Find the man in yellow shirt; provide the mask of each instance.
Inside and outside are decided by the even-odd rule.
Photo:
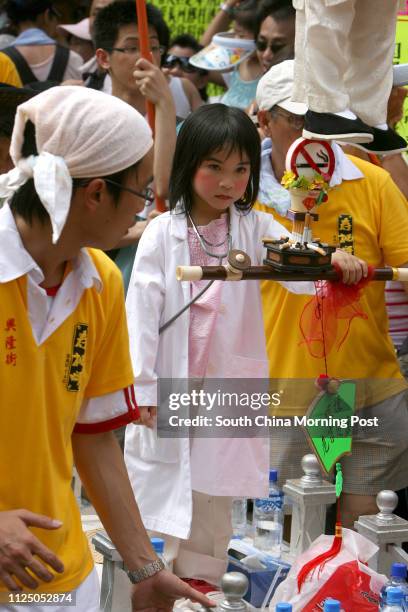
[[[76,612],[96,612],[99,608],[99,586],[71,486],[74,461],[91,501],[124,560],[133,587],[132,609],[171,609],[175,598],[191,596],[207,606],[209,601],[166,570],[154,553],[140,518],[119,446],[111,430],[138,419],[124,307],[124,293],[118,269],[98,248],[110,249],[134,222],[134,215],[144,206],[146,186],[151,180],[153,150],[150,129],[140,114],[124,102],[90,89],[75,87],[55,87],[18,106],[10,151],[16,169],[0,177],[0,195],[9,199],[0,211],[0,438],[0,599],[2,611],[20,611],[18,591],[37,589],[36,595],[51,594],[57,598],[45,599],[67,611],[74,600]],[[35,602],[29,609],[39,612],[51,609]]]
[[[314,358],[309,353],[299,327],[300,317],[309,298],[286,293],[275,283],[264,282],[262,288],[265,325],[271,378],[289,379],[278,388],[284,389],[280,414],[285,416],[304,415],[318,391],[313,383],[321,373],[341,379],[352,379],[357,381],[357,407],[370,416],[379,418],[379,427],[354,432],[352,456],[343,458],[344,482],[343,507],[345,524],[352,526],[357,516],[376,512],[375,495],[382,489],[401,489],[408,485],[407,410],[406,389],[388,332],[388,324],[384,300],[384,283],[373,282],[362,292],[361,304],[367,318],[354,318],[346,339],[340,348],[336,345],[325,359]],[[408,261],[408,204],[386,171],[359,159],[346,156],[335,143],[336,167],[328,202],[319,207],[319,219],[313,226],[314,235],[329,243],[339,240],[340,246],[374,266],[406,266]],[[263,142],[261,184],[257,208],[271,213],[290,230],[292,224],[286,217],[291,195],[279,185],[285,169],[285,159],[289,146],[301,136],[306,105],[291,102],[293,82],[293,61],[286,61],[272,68],[261,80],[257,93],[259,123],[268,139]],[[300,428],[294,427],[272,431],[272,467],[281,468],[281,477],[298,477],[301,456],[309,451],[305,436]],[[338,321],[340,339],[347,326],[347,321]]]
[[[5,54],[0,52],[0,83],[11,85],[17,87],[22,87],[22,83],[14,64]]]

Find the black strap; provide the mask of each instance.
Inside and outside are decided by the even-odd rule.
[[[14,64],[18,72],[23,85],[30,83],[38,82],[38,80],[33,73],[29,65],[21,53],[14,47],[9,47],[2,49],[2,52],[10,58]]]
[[[83,74],[83,78],[86,84],[86,88],[91,88],[97,90],[102,90],[107,73],[103,71],[100,72],[97,70],[94,72]]]
[[[47,78],[48,81],[56,81],[60,83],[64,80],[64,75],[68,64],[70,52],[68,48],[60,45],[56,45],[56,50],[50,72]]]
[[[38,82],[28,63],[21,53],[14,47],[7,47],[1,51],[12,60],[18,72],[23,85],[25,85]],[[60,45],[56,45],[55,53],[50,71],[46,80],[58,83],[62,82],[63,80],[69,59],[70,52],[68,48]]]

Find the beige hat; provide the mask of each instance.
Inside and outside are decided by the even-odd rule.
[[[86,18],[81,21],[75,24],[67,24],[59,25],[58,27],[68,33],[80,39],[91,41],[91,37],[89,23],[89,18]]]
[[[294,79],[294,60],[287,60],[271,67],[270,69],[260,80],[257,87],[256,98],[259,110],[269,110],[276,105],[294,114],[303,115],[307,112],[307,106],[302,103],[291,102]]]
[[[53,231],[53,244],[57,242],[66,221],[70,207],[73,187],[72,177],[79,178],[103,177],[129,168],[143,158],[153,145],[151,129],[141,114],[128,104],[116,97],[92,89],[79,86],[59,86],[47,90],[30,99],[17,107],[10,149],[10,155],[16,167],[8,173],[0,176],[0,197],[8,198],[33,177],[36,191],[50,217]],[[38,154],[25,158],[22,153],[26,123],[29,119],[34,125]]]

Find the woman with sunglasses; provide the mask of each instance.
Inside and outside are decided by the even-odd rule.
[[[18,36],[8,48],[2,50],[14,63],[23,84],[48,81],[57,84],[63,81],[72,79],[76,80],[81,78],[80,68],[83,62],[82,58],[76,53],[57,44],[55,38],[60,15],[53,5],[52,0],[7,0],[4,6],[5,11],[9,19],[17,29]]]
[[[200,51],[203,48],[193,36],[189,34],[181,34],[171,41],[168,53],[163,63],[163,69],[168,72],[171,76],[176,77],[184,78],[192,82],[199,92],[203,102],[207,102],[208,98],[206,91],[206,87],[210,77],[209,71],[195,67],[189,62],[189,58]]]

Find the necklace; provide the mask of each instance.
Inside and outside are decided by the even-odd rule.
[[[218,259],[219,264],[221,265],[223,259],[228,256],[230,249],[231,251],[232,241],[230,230],[230,221],[229,210],[228,213],[228,229],[227,234],[224,240],[217,244],[210,243],[205,237],[201,235],[192,218],[189,212],[187,214],[189,220],[192,226],[194,232],[197,237],[201,247],[206,254],[211,257]],[[225,244],[225,242],[228,242],[227,252],[219,254],[212,253],[208,250],[207,246],[215,248],[221,246]]]

